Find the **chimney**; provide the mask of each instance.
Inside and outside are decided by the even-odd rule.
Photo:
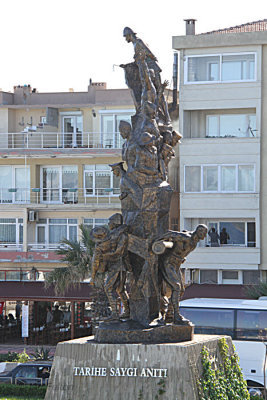
[[[195,19],[186,19],[184,20],[186,23],[186,35],[195,35],[195,21],[198,21]]]

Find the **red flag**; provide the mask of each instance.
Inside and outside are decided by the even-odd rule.
[[[2,314],[4,306],[4,302],[0,302],[0,314]]]

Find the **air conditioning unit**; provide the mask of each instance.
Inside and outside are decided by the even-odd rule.
[[[30,210],[28,213],[28,221],[31,222],[35,222],[39,220],[38,216],[38,212],[36,211]]]

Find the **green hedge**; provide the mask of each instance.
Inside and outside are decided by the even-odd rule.
[[[9,353],[1,354],[0,355],[0,362],[14,362],[18,361],[19,354],[15,352],[7,352]]]
[[[1,384],[0,384],[0,399],[2,395],[3,396],[22,396],[30,398],[34,397],[43,398],[45,397],[46,389],[47,391],[47,386],[24,385]]]

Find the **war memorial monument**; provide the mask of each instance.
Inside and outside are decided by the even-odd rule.
[[[203,343],[214,354],[217,350],[217,336],[194,336],[194,325],[180,314],[179,301],[185,289],[180,268],[187,256],[207,234],[207,226],[199,225],[192,231],[177,232],[169,230],[169,214],[172,190],[168,180],[168,164],[174,156],[174,147],[179,145],[181,135],[173,129],[164,92],[168,82],[161,80],[161,71],[156,57],[132,29],[125,27],[123,33],[125,40],[133,45],[134,61],[128,64],[122,64],[127,85],[131,90],[136,110],[131,122],[121,121],[119,129],[124,141],[122,152],[122,162],[110,165],[114,174],[120,177],[120,190],[121,212],[110,216],[108,227],[95,227],[91,233],[95,248],[92,264],[92,279],[96,287],[102,287],[108,298],[111,314],[97,329],[94,337],[78,339],[58,344],[46,398],[57,400],[135,400],[140,399],[151,400],[157,398],[176,400],[198,400],[197,381],[200,368],[200,353]],[[116,305],[118,296],[125,311],[119,316]],[[159,397],[159,392],[160,385],[164,385],[164,395]]]

